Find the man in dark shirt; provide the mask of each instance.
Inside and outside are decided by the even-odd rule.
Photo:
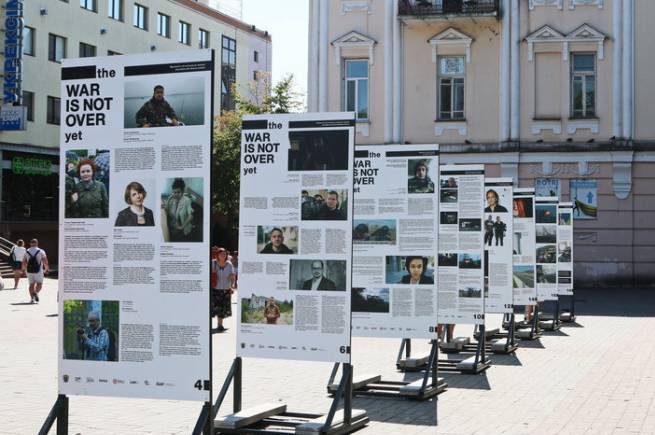
[[[317,220],[347,220],[346,214],[339,208],[339,197],[337,191],[330,191],[327,196],[327,199],[325,203],[319,210],[317,214]]]
[[[179,124],[176,113],[170,105],[164,98],[164,86],[158,85],[154,87],[153,97],[145,103],[143,105],[136,114],[136,121],[137,127],[143,128],[154,127],[177,126]]]

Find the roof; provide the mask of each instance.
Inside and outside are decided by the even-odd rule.
[[[201,13],[209,17],[233,26],[244,31],[257,36],[270,42],[271,40],[271,36],[269,32],[264,30],[256,29],[254,25],[250,25],[244,22],[214,9],[208,6],[192,0],[174,0],[175,2]]]

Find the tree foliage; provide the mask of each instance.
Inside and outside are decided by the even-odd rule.
[[[234,229],[238,225],[240,176],[241,122],[243,115],[270,113],[287,113],[303,110],[302,95],[295,91],[293,75],[289,74],[271,88],[269,84],[270,80],[265,77],[260,81],[260,85],[250,85],[250,97],[245,97],[237,92],[236,86],[231,90],[235,96],[236,107],[235,111],[225,111],[216,118],[213,137],[212,152],[213,171],[212,180],[212,212],[217,212],[226,217],[228,227]]]

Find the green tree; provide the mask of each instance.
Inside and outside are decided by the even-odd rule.
[[[270,113],[287,113],[303,110],[302,95],[294,90],[293,74],[289,74],[271,88],[267,78],[262,78],[263,86],[250,86],[250,98],[245,97],[237,92],[236,86],[231,90],[235,96],[236,107],[235,111],[225,111],[216,118],[212,148],[213,173],[212,178],[212,212],[225,217],[227,221],[224,228],[218,229],[232,231],[238,227],[240,175],[241,125],[243,115]]]

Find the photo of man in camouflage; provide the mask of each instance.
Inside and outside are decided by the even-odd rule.
[[[164,86],[158,85],[154,87],[153,97],[145,103],[143,105],[136,114],[136,123],[139,128],[178,126],[179,122],[176,113],[170,105],[164,98]]]

